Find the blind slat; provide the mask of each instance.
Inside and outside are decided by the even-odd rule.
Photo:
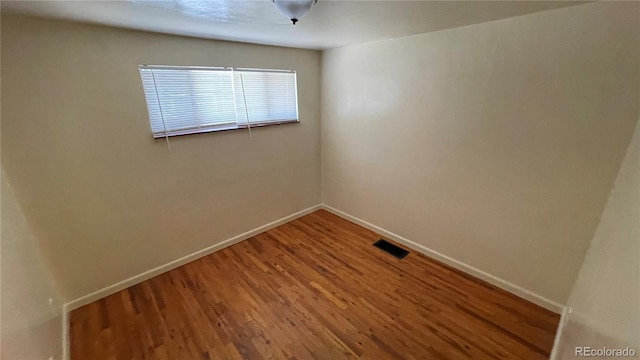
[[[264,70],[256,69],[234,70],[230,68],[216,68],[163,66],[139,66],[148,109],[151,127],[154,137],[160,137],[239,127],[245,127],[253,123],[262,124],[298,120],[296,77],[295,71],[281,70]]]

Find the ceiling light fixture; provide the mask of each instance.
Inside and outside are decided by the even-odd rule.
[[[308,13],[313,5],[317,3],[317,0],[272,0],[280,12],[286,16],[292,21],[294,26],[299,20],[301,18]]]

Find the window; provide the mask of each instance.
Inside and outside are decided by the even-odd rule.
[[[158,66],[141,65],[139,68],[148,108],[152,132],[155,138],[170,136],[288,123],[298,121],[296,73],[290,70],[274,70],[206,67]]]

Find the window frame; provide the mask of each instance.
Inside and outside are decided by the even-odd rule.
[[[148,65],[145,64],[137,66],[142,80],[142,88],[145,98],[145,105],[147,109],[147,120],[150,126],[152,135],[155,139],[161,139],[176,136],[180,136],[196,134],[222,132],[236,130],[240,130],[280,125],[300,123],[299,102],[298,93],[297,74],[296,70],[267,69],[205,66],[156,65]],[[154,70],[152,69],[169,70],[202,70],[223,71],[227,70],[232,72],[231,76],[234,76],[232,71],[245,72],[261,72],[284,73],[292,73],[294,77],[295,108],[297,119],[274,121],[253,121],[247,122],[231,121],[224,123],[215,124],[204,127],[198,126],[194,126],[190,128],[184,128],[177,130],[171,130],[163,132],[154,132],[152,122],[150,110],[147,99],[147,95],[144,86],[144,79],[142,79],[142,70]]]

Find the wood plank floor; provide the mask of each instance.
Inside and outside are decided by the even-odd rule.
[[[70,324],[72,360],[131,359],[348,359],[548,359],[560,316],[414,252],[401,261],[372,246],[379,235],[320,209],[313,213],[73,311]]]

